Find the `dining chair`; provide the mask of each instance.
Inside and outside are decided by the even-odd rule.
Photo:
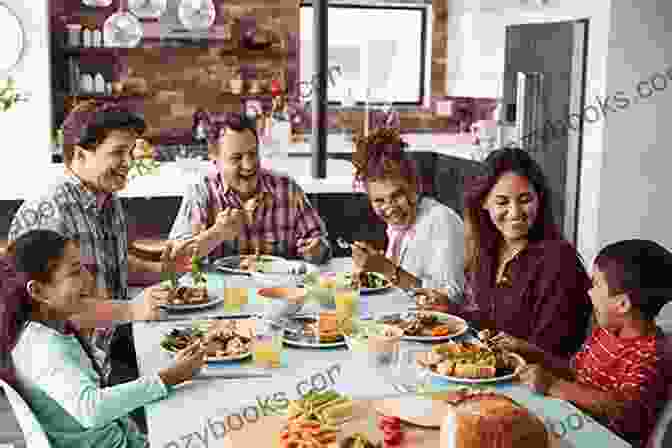
[[[4,381],[0,379],[0,389],[3,390],[12,408],[18,423],[23,433],[27,448],[52,448],[47,436],[37,419],[28,405],[14,388]]]
[[[667,320],[656,322],[665,335],[665,348],[663,351],[663,357],[665,361],[665,367],[668,380],[667,389],[667,401],[658,418],[655,426],[649,438],[646,448],[660,448],[672,446],[672,351],[672,321]]]

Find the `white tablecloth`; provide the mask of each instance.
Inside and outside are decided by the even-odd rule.
[[[149,437],[152,448],[191,448],[221,446],[222,433],[240,427],[240,419],[246,418],[245,425],[262,424],[263,414],[270,415],[274,400],[295,399],[312,389],[321,390],[332,387],[355,398],[380,397],[397,393],[393,384],[374,369],[353,360],[349,351],[342,349],[319,350],[286,348],[285,355],[287,367],[275,369],[272,378],[222,379],[201,379],[176,387],[168,398],[146,406]],[[150,374],[171,364],[171,356],[160,349],[159,340],[164,333],[181,324],[177,322],[138,323],[133,328],[136,351],[141,375]],[[567,417],[578,412],[571,404],[534,395],[522,386],[508,384],[501,386],[501,390],[543,417],[565,422],[568,428]],[[629,447],[626,443],[581,413],[583,420],[582,429],[568,429],[562,446],[582,448],[588,446]],[[410,299],[400,290],[394,289],[382,294],[362,296],[363,308],[371,313],[406,311]],[[256,287],[252,278],[239,276],[222,276],[226,287]],[[328,271],[342,271],[349,268],[351,259],[337,259],[321,269]],[[221,306],[215,309],[188,315],[198,317],[224,313]],[[430,349],[425,344],[403,343],[402,348]],[[259,311],[250,306],[246,309],[251,312]]]

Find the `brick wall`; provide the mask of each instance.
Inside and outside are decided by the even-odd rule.
[[[270,79],[274,73],[281,72],[290,88],[298,84],[298,54],[299,10],[297,0],[214,0],[218,15],[214,25],[229,23],[238,18],[241,24],[253,22],[258,27],[267,27],[287,38],[287,51],[252,53],[241,51],[224,51],[220,48],[159,48],[160,41],[144,40],[142,47],[122,52],[117,60],[100,63],[118,79],[140,78],[145,79],[150,95],[144,99],[144,111],[149,126],[148,135],[161,136],[156,142],[189,139],[194,112],[201,107],[211,112],[242,110],[241,97],[223,92],[236,69],[243,71],[243,79]],[[423,129],[435,129],[442,132],[458,132],[460,123],[487,118],[495,102],[464,98],[459,100],[462,105],[456,116],[449,118],[435,116],[433,103],[437,99],[445,99],[447,36],[446,28],[447,14],[447,0],[435,0],[433,4],[433,23],[431,71],[431,104],[429,108],[419,108],[401,112],[401,125],[404,130]],[[107,17],[118,10],[119,0],[114,0],[111,7],[94,9],[83,6],[80,0],[63,0],[58,2],[50,2],[53,31],[62,31],[65,23],[79,23],[100,28]],[[354,128],[363,120],[363,111],[330,113],[330,127],[337,127],[344,124]],[[296,126],[298,131],[310,129],[310,112],[297,107],[296,113],[301,115],[302,123]],[[237,41],[236,32],[232,38]]]

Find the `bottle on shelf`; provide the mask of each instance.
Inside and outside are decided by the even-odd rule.
[[[105,93],[105,80],[101,73],[97,73],[94,78],[94,90],[96,94],[99,94],[104,95]]]
[[[92,33],[90,29],[89,28],[85,28],[83,32],[83,46],[88,48],[92,46]]]

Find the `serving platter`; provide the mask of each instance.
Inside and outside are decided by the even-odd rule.
[[[424,311],[421,313],[436,316],[438,321],[444,325],[450,325],[455,327],[456,331],[447,335],[439,336],[415,336],[403,335],[402,340],[421,342],[438,342],[447,341],[460,336],[467,332],[469,327],[467,322],[460,317],[445,313],[431,311]],[[383,313],[375,316],[375,320],[382,323],[387,323],[391,320],[411,318],[419,313],[414,311],[410,311],[403,313]],[[393,324],[390,325],[398,326]]]

